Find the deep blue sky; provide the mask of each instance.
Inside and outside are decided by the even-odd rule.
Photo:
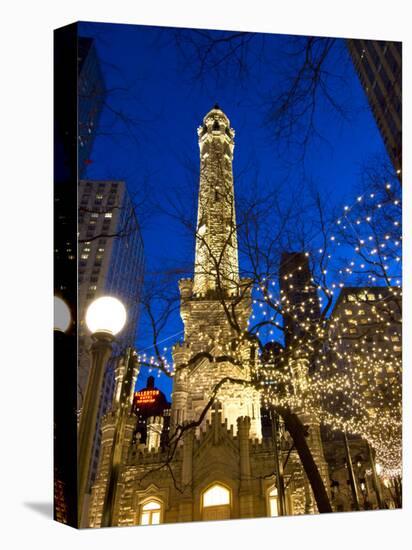
[[[192,79],[191,71],[182,64],[182,58],[175,45],[172,31],[154,27],[90,23],[80,23],[80,35],[94,37],[108,91],[107,108],[103,111],[100,123],[100,134],[96,138],[87,177],[94,179],[121,179],[126,181],[131,193],[138,192],[144,181],[160,196],[170,194],[184,186],[196,193],[199,158],[196,129],[206,114],[217,101],[229,118],[236,133],[234,164],[235,187],[246,186],[257,170],[262,185],[275,186],[280,181],[294,189],[305,178],[313,181],[322,195],[328,197],[331,208],[340,205],[356,196],[362,164],[375,154],[384,154],[383,143],[361,87],[341,41],[336,44],[336,55],[331,57],[331,70],[345,74],[345,83],[335,89],[336,96],[350,106],[350,120],[346,121],[326,108],[322,108],[317,117],[318,128],[325,140],[317,140],[308,150],[304,164],[295,162],[295,152],[290,150],[279,155],[280,147],[271,139],[270,125],[265,124],[265,100],[277,88],[279,81],[278,71],[285,67],[282,52],[288,37],[273,35],[265,35],[265,60],[251,63],[251,73],[241,80],[230,70],[224,78],[216,79],[213,73],[198,81]],[[178,223],[159,213],[154,213],[142,225],[147,272],[168,260],[187,264],[193,261],[194,244],[184,237]],[[167,337],[181,330],[180,319],[176,315],[162,336]],[[147,333],[142,329],[138,338],[138,350],[150,346]],[[134,122],[127,127],[112,111],[120,111]],[[166,392],[170,391],[171,383],[160,378],[158,383]],[[137,387],[143,387],[147,372],[142,372]]]

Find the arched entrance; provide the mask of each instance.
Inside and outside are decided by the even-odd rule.
[[[278,494],[276,486],[273,486],[269,489],[268,494],[268,515],[271,517],[275,517],[279,515],[278,506]]]
[[[229,489],[220,483],[215,483],[203,492],[201,504],[202,508],[202,520],[221,520],[230,519],[231,513],[231,493]]]

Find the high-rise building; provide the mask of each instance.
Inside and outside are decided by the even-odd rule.
[[[149,375],[145,387],[135,392],[133,402],[133,410],[137,417],[137,421],[134,435],[136,444],[142,444],[146,445],[150,448],[164,447],[167,443],[170,424],[170,404],[167,400],[165,395],[160,389],[155,387],[155,378]],[[153,419],[157,417],[159,420],[160,430],[148,429],[154,424]]]
[[[82,407],[82,400],[87,382],[90,365],[88,350],[91,344],[91,338],[85,324],[85,313],[90,302],[102,295],[110,295],[119,298],[127,309],[127,322],[125,327],[115,340],[114,356],[119,355],[125,347],[134,345],[139,315],[139,295],[142,287],[144,265],[143,244],[138,222],[125,182],[119,181],[100,181],[80,180],[78,198],[79,203],[78,298],[79,325],[78,356],[78,408]],[[113,360],[109,362],[105,378],[98,419],[106,411],[111,401],[114,385]],[[93,480],[97,466],[100,441],[100,433],[97,429],[91,467],[91,480]]]
[[[317,289],[313,281],[308,254],[301,252],[284,252],[281,256],[279,275],[279,283],[283,316],[284,342],[286,351],[289,356],[293,356],[297,350],[307,363],[308,375],[312,375],[316,368],[316,361],[319,351],[319,344],[322,340],[321,335],[322,331],[320,303]],[[329,481],[328,466],[325,459],[319,421],[302,409],[297,411],[304,423],[308,428],[308,443],[322,476],[326,489],[329,490]],[[281,356],[272,355],[272,362],[279,360]],[[297,362],[296,367],[300,368]]]
[[[389,416],[392,424],[390,430],[383,437],[392,437],[390,451],[385,450],[385,462],[397,469],[402,461],[402,445],[400,409],[402,398],[400,394],[402,383],[402,370],[401,289],[397,287],[374,286],[376,287],[346,287],[341,290],[329,319],[329,334],[330,360],[335,363],[337,370],[342,376],[346,376],[353,371],[357,372],[357,399],[361,401],[361,407],[366,407],[373,418],[375,409],[380,417]],[[355,472],[358,478],[360,504],[363,508],[376,507],[376,488],[371,475],[371,469],[366,442],[356,435],[348,435]],[[339,455],[344,456],[341,440],[341,450],[339,454],[339,439],[342,440],[342,433],[328,433],[325,439],[326,456],[335,456],[329,461],[332,480],[334,484],[333,497],[338,511],[342,507],[349,489],[346,480],[348,476],[344,461],[339,459]],[[344,417],[348,414],[344,395],[342,400],[335,398],[334,405],[327,405]],[[381,497],[388,507],[393,507],[393,499],[385,486],[380,486]]]
[[[313,334],[319,324],[320,314],[320,310],[319,299],[316,287],[313,282],[309,264],[308,256],[303,252],[284,252],[281,257],[279,273],[279,282],[281,293],[281,301],[283,308],[283,316],[285,339],[285,346],[288,347],[292,345],[296,339],[300,338],[306,334]]]
[[[400,376],[400,371],[394,373],[393,361],[401,361],[402,354],[401,295],[401,289],[397,287],[347,287],[342,289],[331,314],[329,324],[329,340],[343,370],[351,367],[347,357],[353,357],[355,362],[374,358],[378,360],[387,359],[385,368],[381,372],[382,378],[387,380]]]
[[[87,166],[105,96],[105,86],[93,39],[77,36],[77,25],[74,25],[73,46],[72,50],[59,44],[55,51],[56,87],[56,109],[58,116],[55,121],[55,153],[54,172],[55,182],[54,197],[55,219],[54,263],[55,277],[55,293],[64,297],[71,304],[76,303],[76,270],[77,258],[76,254],[77,192],[76,180],[81,177]],[[75,69],[77,64],[77,96],[71,95],[66,83],[67,71],[71,68]],[[67,108],[70,99],[77,108],[77,120]],[[72,135],[73,131],[78,132],[77,141]],[[77,60],[75,55],[70,55],[70,51],[76,52],[77,45]]]
[[[94,43],[94,39],[87,37],[78,37],[78,172],[79,178],[83,177],[86,169],[91,160],[91,152],[96,133],[101,112],[105,101],[106,89],[99,61]]]
[[[360,349],[359,345],[362,344],[364,353],[368,354],[377,342],[390,350],[392,354],[400,356],[401,350],[401,289],[397,287],[374,286],[376,287],[346,287],[342,289],[332,311],[330,319],[330,339],[346,349],[356,348]]]
[[[347,43],[349,51],[367,97],[387,150],[390,159],[400,179],[401,178],[402,164],[402,43],[385,41],[349,39]]]

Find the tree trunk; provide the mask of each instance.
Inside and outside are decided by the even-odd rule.
[[[306,439],[304,426],[299,418],[296,414],[284,409],[280,409],[279,412],[285,422],[285,426],[292,438],[302,464],[312,489],[316,502],[319,513],[331,513],[332,510],[327,492],[317,466],[314,460]]]

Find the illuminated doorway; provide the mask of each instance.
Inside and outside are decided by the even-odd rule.
[[[231,495],[230,490],[220,484],[216,483],[207,489],[202,496],[202,520],[221,520],[230,519]]]
[[[274,517],[279,515],[278,506],[278,496],[277,489],[274,485],[273,487],[269,489],[268,496],[268,509],[269,515],[270,517]]]

